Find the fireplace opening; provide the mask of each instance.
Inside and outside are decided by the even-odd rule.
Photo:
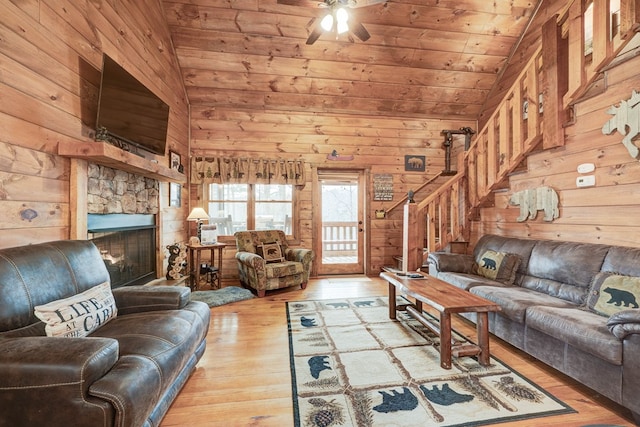
[[[155,216],[151,214],[90,214],[88,220],[88,237],[99,249],[110,276],[112,288],[124,286],[144,284],[156,278],[156,233]]]

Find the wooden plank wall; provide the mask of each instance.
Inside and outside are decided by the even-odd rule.
[[[609,244],[637,247],[640,228],[640,161],[632,158],[621,142],[622,136],[617,132],[610,135],[603,135],[601,128],[612,116],[605,113],[608,108],[630,97],[633,89],[640,90],[640,75],[636,72],[640,66],[640,58],[636,57],[610,69],[605,76],[606,87],[602,93],[577,103],[575,110],[576,122],[566,128],[566,146],[537,153],[529,157],[526,172],[510,177],[510,190],[496,194],[495,207],[482,209],[480,221],[473,224],[474,240],[486,233],[521,237]],[[552,222],[544,222],[540,213],[535,220],[516,222],[519,211],[518,206],[508,206],[508,198],[513,192],[543,185],[550,186],[558,192],[560,217]],[[596,186],[586,188],[576,188],[576,178],[580,175],[575,168],[581,163],[595,163]]]
[[[307,176],[308,183],[300,193],[300,246],[313,248],[312,222],[315,214],[312,210],[312,177],[318,168],[361,169],[370,171],[370,181],[367,185],[367,211],[364,215],[369,221],[371,241],[367,274],[377,275],[383,265],[394,265],[393,257],[402,253],[402,205],[398,208],[401,214],[375,220],[375,209],[389,209],[395,202],[444,169],[443,129],[457,129],[466,126],[476,129],[476,123],[471,121],[415,119],[407,118],[304,113],[304,112],[225,109],[196,104],[192,108],[192,149],[194,155],[205,154],[236,157],[303,158],[308,165]],[[393,178],[394,201],[389,202],[373,201],[373,178],[374,174],[391,174]],[[404,155],[420,155],[426,157],[426,172],[404,172]],[[234,260],[235,251],[234,247],[225,249],[223,270],[225,278],[237,278],[237,267]],[[354,161],[331,161],[326,158],[334,149],[341,155],[354,155]],[[191,196],[196,204],[201,203],[202,189],[192,184]],[[464,144],[464,137],[456,138],[458,152]]]
[[[70,204],[75,194],[70,195],[70,160],[56,155],[58,143],[62,141],[89,142],[95,123],[102,54],[107,53],[171,106],[168,147],[188,159],[189,112],[184,87],[172,46],[162,6],[158,0],[135,1],[107,0],[98,2],[87,0],[13,0],[0,2],[0,208],[3,213],[0,223],[0,248],[70,238]],[[185,219],[188,212],[188,198],[183,191],[183,208],[168,208],[168,184],[162,182],[160,254],[168,243],[187,240]],[[30,219],[24,213],[28,208],[38,213],[37,217]],[[86,195],[78,195],[77,204],[86,203]],[[168,158],[157,157],[159,162],[168,162]]]

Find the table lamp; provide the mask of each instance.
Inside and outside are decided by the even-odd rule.
[[[197,221],[197,236],[200,241],[201,239],[201,232],[202,222],[209,219],[207,212],[201,207],[195,207],[191,212],[187,218],[188,221]]]

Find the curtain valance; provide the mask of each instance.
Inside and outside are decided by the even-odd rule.
[[[195,184],[222,183],[245,183],[252,184],[256,183],[269,184],[289,184],[301,186],[305,186],[305,168],[304,161],[300,160],[268,159],[233,158],[194,156],[191,161],[191,182]]]

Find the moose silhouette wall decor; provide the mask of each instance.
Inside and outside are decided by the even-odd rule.
[[[538,209],[544,211],[544,221],[550,222],[559,217],[558,202],[558,195],[552,188],[544,186],[538,188],[519,191],[513,194],[509,200],[509,205],[520,206],[520,214],[516,219],[519,223],[529,219],[536,219]]]
[[[621,101],[618,106],[613,105],[605,112],[614,116],[604,124],[602,128],[603,134],[608,135],[612,133],[616,130],[623,136],[622,143],[627,149],[632,158],[640,160],[640,148],[634,141],[640,132],[640,94],[634,89],[630,98],[626,100]]]

